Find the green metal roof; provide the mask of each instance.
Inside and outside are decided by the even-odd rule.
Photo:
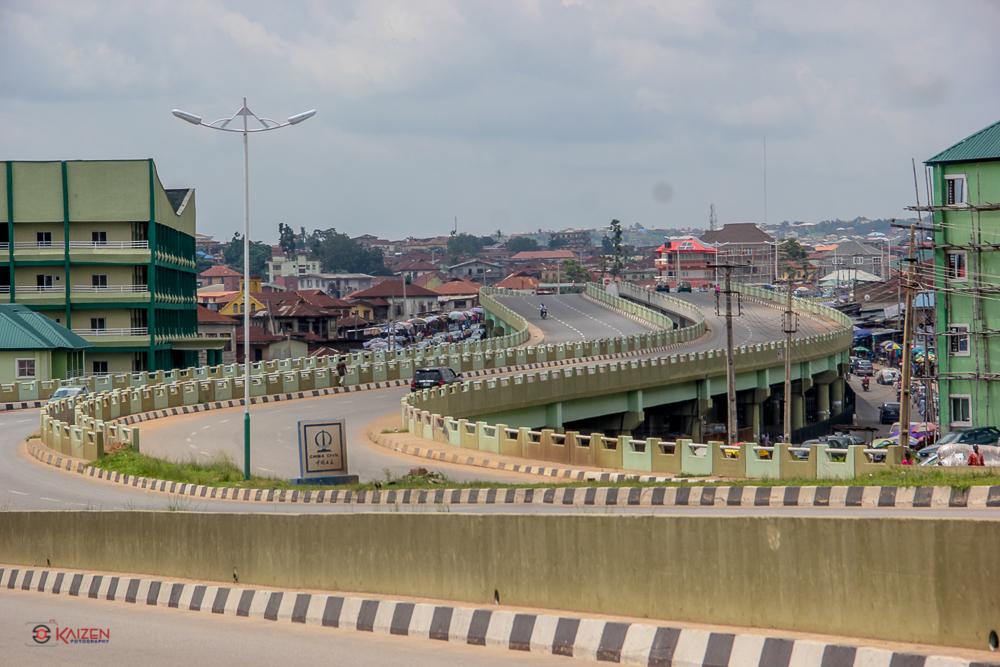
[[[931,158],[924,163],[928,164],[967,162],[976,162],[1000,159],[1000,121],[977,132]]]
[[[51,349],[55,348],[76,350],[94,347],[92,343],[41,314],[19,304],[0,304],[0,350]]]

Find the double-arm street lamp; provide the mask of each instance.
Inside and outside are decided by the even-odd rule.
[[[244,163],[244,246],[243,258],[244,262],[243,297],[244,345],[244,405],[245,409],[244,424],[244,480],[250,480],[250,416],[249,411],[251,394],[250,387],[251,380],[250,376],[251,360],[250,348],[249,253],[249,196],[248,173],[248,134],[254,132],[263,132],[297,124],[315,115],[316,110],[310,110],[290,117],[283,123],[264,118],[259,118],[248,109],[245,97],[242,108],[231,117],[205,124],[200,116],[177,109],[172,110],[173,115],[192,124],[223,131],[243,133]],[[242,126],[231,127],[235,120],[242,117]],[[248,127],[250,117],[255,120],[259,127]]]

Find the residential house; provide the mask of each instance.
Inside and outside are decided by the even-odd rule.
[[[517,271],[496,284],[495,287],[509,290],[521,293],[530,294],[536,293],[540,282],[537,277],[532,276],[520,271]]]
[[[451,277],[472,280],[484,285],[492,285],[503,279],[507,273],[506,268],[502,265],[478,259],[472,259],[452,266],[447,269],[448,273]]]
[[[67,379],[85,374],[85,352],[94,348],[93,344],[47,317],[20,304],[0,304],[0,383],[12,383],[16,381],[38,381]]]
[[[98,374],[162,370],[195,366],[198,355],[196,284],[195,198],[193,189],[164,189],[152,159],[99,161],[5,162],[4,205],[0,205],[0,272],[0,301],[26,305],[86,339],[95,346],[88,354],[86,372]]]
[[[353,293],[347,300],[354,305],[351,313],[369,321],[381,321],[407,319],[431,312],[438,312],[437,298],[439,295],[434,291],[396,279],[389,279],[381,282],[368,289]]]
[[[717,249],[717,261],[722,264],[729,264],[735,267],[731,272],[731,280],[744,284],[769,284],[775,281],[777,273],[775,263],[777,256],[777,244],[774,238],[764,232],[753,223],[727,223],[720,229],[708,231],[700,237],[701,244]],[[720,269],[719,280],[723,281],[723,273]]]
[[[372,276],[367,274],[349,273],[340,274],[336,273],[323,273],[319,274],[310,274],[299,276],[295,290],[303,289],[308,290],[318,289],[333,297],[342,298],[356,291],[367,289],[372,286]]]
[[[1000,424],[1000,346],[997,325],[1000,320],[1000,302],[996,297],[996,276],[1000,274],[1000,254],[990,247],[1000,226],[1000,125],[999,121],[977,132],[926,161],[932,191],[931,206],[910,209],[931,211],[934,230],[934,287],[938,296],[936,303],[938,347],[938,380],[940,396],[940,423],[945,430]]]
[[[586,248],[592,246],[591,238],[591,234],[589,230],[568,229],[560,232],[551,232],[549,235],[550,243],[550,247],[555,248],[559,247],[570,248]]]
[[[242,274],[225,265],[215,265],[199,274],[199,288],[215,285],[222,285],[225,291],[237,291]]]
[[[250,326],[250,359],[255,362],[282,359],[290,359],[308,356],[309,352],[309,344],[304,340],[296,338],[289,334],[273,334],[261,327]],[[238,327],[235,334],[237,363],[244,363],[245,359],[244,352],[246,339],[243,327]]]
[[[721,274],[714,268],[717,253],[716,249],[693,238],[668,241],[655,250],[654,265],[657,273],[656,277],[657,283],[667,283],[675,292],[680,282],[688,282],[695,288],[705,287],[717,284],[721,281]]]
[[[273,258],[265,263],[266,267],[267,282],[271,283],[275,283],[277,277],[282,276],[293,276],[300,277],[307,274],[316,274],[320,272],[320,261],[309,259],[304,255],[300,254],[293,259],[287,259],[282,256],[277,258]]]
[[[215,349],[206,349],[199,352],[199,365],[233,364],[236,360],[235,350],[233,340],[239,321],[235,318],[224,315],[199,305],[198,310],[198,331],[199,337],[226,340],[221,346]]]
[[[824,276],[832,272],[841,270],[852,271],[860,271],[876,276],[883,281],[886,277],[885,272],[884,254],[882,249],[869,246],[854,240],[850,240],[836,246],[831,250],[824,252],[822,258],[817,261],[820,275]]]
[[[483,286],[478,283],[462,279],[454,279],[433,290],[439,294],[438,301],[439,308],[444,312],[457,310],[464,311],[479,306],[479,289]]]

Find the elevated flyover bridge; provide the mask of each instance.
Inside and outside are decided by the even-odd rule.
[[[495,295],[495,301],[542,331],[545,340],[570,344],[602,331],[607,337],[630,335],[601,320],[608,307],[629,312],[640,326],[656,317],[643,303],[667,314],[679,331],[692,331],[692,339],[665,351],[656,345],[624,362],[609,361],[591,365],[588,369],[538,371],[531,381],[475,381],[467,391],[454,388],[426,392],[412,402],[424,412],[515,428],[548,429],[586,433],[598,432],[613,437],[622,435],[690,438],[696,442],[726,439],[721,429],[727,413],[726,334],[724,318],[716,314],[716,294],[700,293],[668,296],[622,283],[621,298],[611,297],[593,285],[584,295]],[[780,434],[783,421],[786,352],[781,318],[784,307],[773,292],[744,287],[740,316],[734,319],[737,413],[740,439],[757,441],[762,433]],[[801,324],[791,347],[792,432],[841,418],[845,405],[844,374],[853,337],[849,320],[835,310],[796,300]],[[548,306],[548,319],[542,320],[538,311],[542,301]]]

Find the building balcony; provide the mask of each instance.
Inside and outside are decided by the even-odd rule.
[[[151,297],[148,286],[144,284],[135,285],[124,284],[120,285],[95,286],[91,285],[71,285],[71,302],[76,303],[94,303],[111,301],[129,306],[139,303],[148,303]]]
[[[72,328],[73,332],[83,337],[89,342],[98,347],[130,346],[142,347],[150,345],[150,337],[147,327],[135,327],[133,328],[104,328],[100,329],[80,328]]]
[[[66,290],[64,285],[39,286],[37,285],[15,285],[13,288],[17,302],[22,303],[29,306],[34,305],[61,304],[65,302]],[[11,290],[10,286],[6,286],[8,297]]]

